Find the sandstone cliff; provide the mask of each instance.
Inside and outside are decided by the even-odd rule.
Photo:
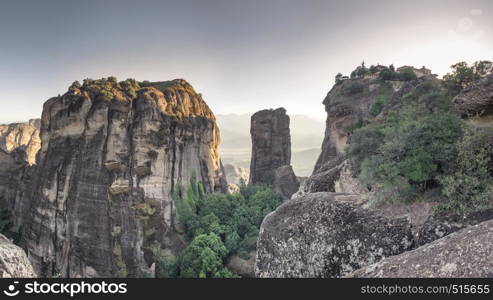
[[[200,95],[184,80],[160,82],[139,82],[128,80],[119,83],[113,78],[99,80],[86,80],[82,86],[76,81],[65,95],[49,99],[44,105],[41,126],[42,145],[30,190],[21,202],[30,207],[22,212],[22,242],[37,272],[43,276],[58,274],[65,277],[134,277],[152,274],[154,266],[153,252],[157,249],[165,249],[176,255],[185,244],[176,232],[175,210],[171,195],[177,188],[181,191],[194,172],[208,192],[225,191],[227,186],[218,152],[219,131],[213,114]]]
[[[26,161],[31,165],[36,164],[36,155],[41,147],[40,132],[40,119],[33,119],[26,123],[16,123],[5,125],[0,125],[0,148],[7,152],[11,152],[16,149],[21,148],[27,153]]]
[[[291,142],[289,126],[290,120],[284,108],[279,108],[275,110],[270,109],[260,111],[251,116],[252,154],[250,172],[250,178],[249,182],[253,184],[267,184],[272,185],[274,180],[274,170],[280,166],[290,165],[291,161]]]

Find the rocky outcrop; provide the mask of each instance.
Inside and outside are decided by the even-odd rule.
[[[274,170],[280,167],[290,165],[291,161],[291,143],[289,126],[290,120],[284,108],[280,108],[273,110],[262,110],[251,116],[252,158],[251,156],[250,178],[249,182],[252,184],[263,184],[272,185],[274,181]]]
[[[19,247],[15,245],[8,239],[4,235],[0,234],[0,278],[32,278],[37,277],[24,251]]]
[[[0,209],[5,209],[14,226],[8,229],[18,233],[27,209],[26,203],[22,201],[30,187],[32,169],[26,161],[26,154],[22,149],[18,148],[9,153],[6,152],[0,148]]]
[[[281,195],[281,199],[290,199],[292,195],[298,191],[300,184],[298,179],[295,174],[291,165],[286,165],[288,166],[283,166],[278,168],[274,170],[274,178],[273,183],[274,191]]]
[[[224,172],[228,183],[231,184],[239,185],[243,182],[244,184],[248,183],[249,175],[249,170],[246,168],[239,167],[232,164],[225,164],[224,167]]]
[[[439,215],[431,214],[420,228],[418,233],[417,242],[418,245],[423,245],[431,242],[453,233],[462,229],[468,227],[493,219],[493,209],[487,209],[467,214],[437,214]]]
[[[176,255],[184,247],[184,242],[174,229],[177,224],[171,193],[181,192],[194,173],[203,184],[207,192],[226,191],[227,186],[218,152],[219,131],[213,114],[200,95],[184,80],[139,83],[133,80],[118,82],[113,78],[98,80],[86,80],[82,86],[76,81],[65,95],[49,99],[44,105],[41,126],[42,145],[29,194],[21,201],[29,205],[28,213],[22,221],[22,242],[35,269],[42,277],[60,273],[62,277],[137,277],[152,273],[155,249],[165,249]]]
[[[491,242],[493,239],[493,221],[490,220],[471,227],[466,228],[433,242],[420,247],[412,251],[406,252],[396,256],[386,258],[375,264],[367,266],[351,274],[350,277],[409,277],[413,278],[420,277],[445,277],[450,278],[463,277],[467,278],[476,277],[485,277],[489,278],[493,277],[493,245]]]
[[[325,135],[322,145],[321,153],[318,159],[313,172],[303,188],[303,192],[334,192],[338,189],[353,193],[359,193],[365,189],[349,179],[347,171],[344,177],[340,178],[340,172],[347,169],[347,163],[345,163],[345,148],[350,138],[351,132],[371,120],[376,121],[380,120],[403,104],[403,97],[425,81],[437,81],[433,76],[423,76],[422,78],[412,81],[383,81],[377,78],[365,78],[345,80],[333,86],[323,101],[327,114]],[[380,107],[380,111],[376,109],[375,105]]]
[[[493,112],[493,73],[479,80],[470,87],[466,88],[458,95],[453,99],[454,107],[456,111],[464,116],[480,116],[491,115]]]
[[[33,119],[26,123],[16,123],[5,125],[0,125],[0,148],[7,152],[11,152],[16,149],[23,149],[27,155],[26,159],[29,164],[32,165],[36,163],[36,155],[41,147],[40,132],[40,119]]]
[[[266,217],[262,223],[258,240],[255,272],[257,277],[338,277],[346,275],[362,267],[377,262],[385,257],[398,254],[413,248],[413,238],[410,224],[406,218],[389,219],[357,205],[359,196],[350,194],[336,193],[311,193],[300,197],[296,197],[286,202]]]

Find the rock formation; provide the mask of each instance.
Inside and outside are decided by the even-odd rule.
[[[225,191],[227,186],[218,152],[219,131],[213,114],[200,95],[184,80],[160,82],[139,82],[128,80],[119,83],[113,78],[99,80],[86,80],[82,86],[76,81],[64,95],[49,99],[44,105],[41,126],[42,145],[33,177],[32,188],[21,202],[30,206],[23,220],[22,242],[35,269],[42,277],[60,273],[62,277],[136,277],[151,273],[154,261],[153,254],[156,249],[165,249],[176,255],[184,245],[182,238],[174,230],[176,223],[174,204],[171,195],[174,191],[180,193],[194,172],[208,192]]]
[[[413,248],[413,238],[411,230],[411,225],[406,218],[390,219],[379,215],[372,211],[364,209],[358,206],[359,195],[332,193],[310,193],[300,197],[294,197],[282,205],[266,217],[262,223],[258,240],[255,272],[257,277],[273,277],[277,278],[294,277],[338,277],[346,275],[362,267],[376,262],[385,257],[398,254]]]
[[[250,178],[249,182],[253,184],[265,184],[272,185],[274,180],[274,170],[280,166],[290,165],[291,161],[291,143],[289,126],[290,120],[284,108],[279,108],[275,110],[270,109],[260,111],[251,116],[252,154],[250,172]]]
[[[395,256],[386,258],[375,264],[367,266],[351,274],[350,277],[409,277],[413,278],[420,277],[445,277],[449,278],[462,277],[468,278],[475,277],[485,277],[489,278],[493,277],[493,245],[491,242],[493,239],[493,221],[491,220],[462,230],[408,252]]]
[[[41,147],[40,132],[40,119],[33,119],[26,123],[16,123],[5,125],[0,125],[0,148],[7,152],[11,152],[16,149],[22,148],[27,154],[26,160],[31,165],[36,164],[36,155]]]
[[[481,79],[475,83],[470,87],[465,89],[458,95],[453,99],[454,105],[456,111],[464,116],[475,116],[477,115],[482,116],[486,115],[487,116],[493,114],[493,73]]]
[[[32,278],[37,277],[24,251],[19,247],[15,245],[8,239],[4,235],[0,234],[0,278]]]
[[[284,199],[289,199],[292,194],[298,189],[299,183],[290,165],[291,161],[291,142],[289,125],[290,120],[284,108],[273,109],[259,111],[251,116],[251,122],[252,152],[249,183],[253,184],[265,184],[273,186],[274,188],[282,191]],[[274,187],[275,182],[280,183],[284,186]],[[278,167],[283,169],[277,171]],[[287,189],[286,186],[292,186]]]
[[[434,77],[424,76],[420,79],[413,81],[392,81],[384,82],[380,80],[371,78],[349,79],[335,85],[329,92],[323,101],[327,115],[325,136],[322,145],[322,150],[312,174],[307,180],[303,188],[303,192],[336,192],[336,189],[342,189],[346,192],[359,193],[366,188],[358,185],[347,176],[340,179],[341,171],[347,168],[344,151],[349,139],[351,131],[371,119],[380,119],[403,104],[402,98],[417,87],[421,83],[425,81],[437,81]],[[387,94],[386,101],[378,115],[372,115],[371,109],[383,93]]]
[[[224,172],[228,183],[231,184],[239,185],[241,182],[248,183],[249,177],[249,170],[245,168],[239,167],[232,164],[225,164],[224,167]]]
[[[282,199],[290,199],[292,195],[298,191],[300,184],[298,179],[295,175],[293,169],[291,165],[287,165],[278,168],[274,170],[274,175],[273,186],[274,190],[280,195]]]
[[[432,213],[420,227],[417,238],[417,245],[423,245],[429,243],[467,227],[479,224],[485,221],[493,219],[493,209],[488,209],[466,214],[447,214],[433,215]]]

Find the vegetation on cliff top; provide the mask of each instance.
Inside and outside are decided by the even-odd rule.
[[[128,79],[119,82],[116,77],[96,79],[85,79],[82,84],[78,81],[73,82],[64,96],[72,97],[78,100],[80,96],[98,101],[113,102],[125,102],[129,103],[140,98],[141,96],[154,99],[163,113],[174,118],[180,119],[184,117],[205,117],[211,119],[215,119],[214,115],[203,99],[201,94],[196,92],[188,82],[182,79],[176,79],[168,81],[162,81],[154,82],[146,81],[140,82],[134,79]],[[159,104],[158,98],[163,98],[165,105]],[[159,96],[162,92],[163,97]]]

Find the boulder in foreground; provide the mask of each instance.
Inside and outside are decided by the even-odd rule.
[[[390,219],[377,214],[376,212],[361,208],[357,205],[359,194],[327,193],[313,193],[294,198],[286,202],[265,218],[262,224],[257,245],[257,250],[255,270],[256,277],[279,278],[289,278],[338,277],[344,276],[362,267],[379,261],[385,257],[395,255],[411,249],[413,245],[413,238],[409,221],[405,218]]]
[[[32,278],[36,277],[32,267],[24,251],[19,247],[15,245],[7,238],[0,233],[0,278]]]
[[[479,277],[493,278],[493,219],[464,229],[408,252],[392,257],[388,257],[377,263],[363,268],[351,274],[351,277],[384,277],[413,278],[436,277],[458,277],[462,278]]]

